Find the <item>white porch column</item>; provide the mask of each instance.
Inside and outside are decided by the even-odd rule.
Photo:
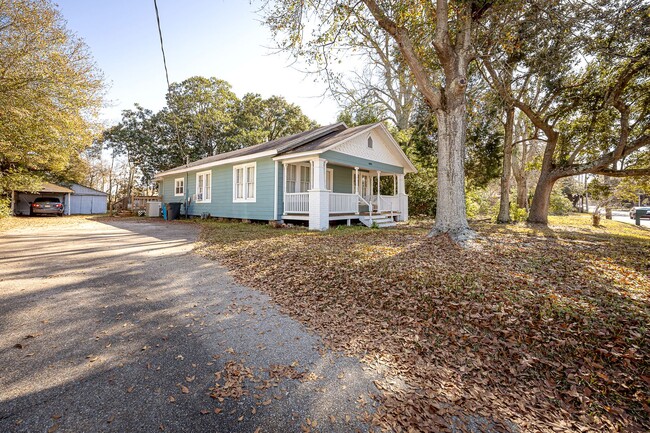
[[[329,192],[326,188],[326,168],[327,160],[320,158],[311,161],[313,169],[313,180],[312,189],[309,190],[309,230],[327,230],[329,227]]]
[[[355,167],[354,178],[354,193],[359,196],[359,167]],[[359,201],[357,198],[357,210],[355,214],[359,215]]]
[[[67,193],[66,196],[66,213],[68,216],[71,215],[71,205],[70,200],[71,196],[70,193]]]
[[[283,162],[283,167],[282,188],[282,215],[286,214],[285,210],[286,208],[286,196],[287,190],[286,192],[287,178],[287,163]]]
[[[399,206],[400,214],[398,218],[399,221],[408,221],[408,197],[405,192],[405,181],[404,174],[397,174],[397,193],[399,202]]]
[[[381,194],[381,171],[377,171],[377,209],[378,213],[381,213],[382,209],[381,208],[381,203],[380,198]]]

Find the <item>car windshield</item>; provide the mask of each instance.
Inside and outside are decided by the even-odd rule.
[[[35,199],[35,202],[45,202],[58,203],[61,201],[57,198],[49,197],[39,197]]]

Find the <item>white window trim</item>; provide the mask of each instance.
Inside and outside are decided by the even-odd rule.
[[[196,203],[211,203],[212,185],[212,172],[213,171],[209,170],[207,171],[197,172],[196,175],[196,196],[197,198]],[[205,181],[205,177],[206,173],[210,175],[210,197],[206,199],[201,200],[197,200],[200,193],[199,189],[199,178],[200,176],[204,176],[204,190],[206,185]]]
[[[174,181],[174,196],[178,197],[179,196],[184,196],[185,194],[185,179],[181,177],[182,178],[175,178]],[[182,188],[182,192],[178,193],[177,191],[178,187],[178,183],[179,181],[182,182],[183,186]]]
[[[257,192],[257,175],[256,162],[251,163],[243,164],[233,166],[233,203],[252,203],[256,202]],[[237,190],[236,177],[236,173],[238,169],[243,169],[243,176],[242,180],[243,184],[243,190],[244,198],[237,198],[236,195]],[[255,178],[253,187],[254,189],[254,198],[247,197],[248,191],[248,168],[253,167],[254,173]]]
[[[330,187],[332,187],[328,190],[331,192],[333,192],[334,172],[333,174],[334,170],[331,168],[327,168],[326,171],[326,178],[325,182],[327,186],[328,180],[330,181]]]
[[[297,192],[308,192],[312,187],[313,183],[313,179],[312,179],[314,171],[309,162],[298,162],[294,163],[286,164],[296,167],[295,190],[300,190],[303,182],[301,171],[300,167],[306,167],[310,169],[309,187],[306,191],[294,191]],[[285,185],[285,190],[286,188],[287,179],[284,179]]]

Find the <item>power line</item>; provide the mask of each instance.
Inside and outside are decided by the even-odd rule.
[[[167,64],[166,61],[165,51],[164,48],[163,39],[160,21],[158,8],[156,0],[154,0],[154,4],[156,16],[159,35],[161,48],[166,79],[167,85],[168,90],[170,86]]]

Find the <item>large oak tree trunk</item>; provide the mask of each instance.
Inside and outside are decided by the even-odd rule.
[[[548,221],[548,215],[551,195],[553,187],[558,178],[552,176],[548,173],[542,173],[536,187],[529,213],[528,222],[547,225]]]
[[[514,127],[514,107],[508,107],[506,110],[506,118],[504,142],[503,169],[500,186],[500,207],[497,219],[498,223],[510,223],[510,180],[512,168],[513,133]]]
[[[531,223],[547,225],[548,221],[548,214],[551,194],[554,184],[562,176],[553,175],[553,160],[554,154],[559,138],[559,134],[552,130],[545,131],[548,138],[541,165],[540,174],[532,201],[527,221]]]
[[[429,235],[432,236],[443,233],[447,233],[454,239],[461,242],[474,238],[474,233],[469,227],[466,216],[464,163],[465,153],[466,127],[466,112],[464,102],[455,104],[449,104],[443,109],[435,110],[438,126],[438,170],[437,177],[438,185],[437,206],[435,224]]]

